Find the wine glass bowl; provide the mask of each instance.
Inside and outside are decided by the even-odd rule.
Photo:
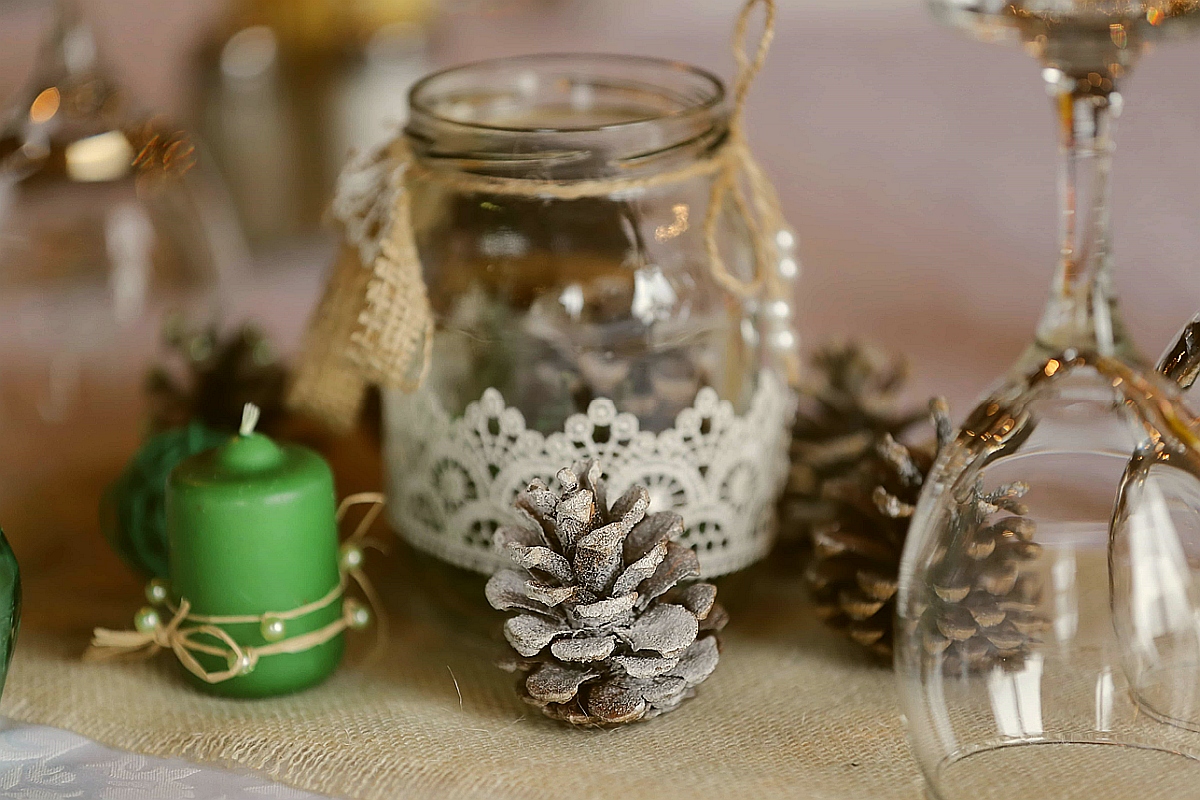
[[[1160,450],[1152,439],[1140,448],[1128,465],[1114,517],[1110,562],[1114,621],[1118,638],[1123,644],[1124,667],[1130,683],[1131,696],[1143,714],[1161,723],[1200,733],[1200,631],[1197,627],[1197,572],[1200,568],[1200,474],[1195,460]],[[1165,528],[1173,534],[1165,537],[1156,532]]]
[[[1040,370],[1015,374],[965,421],[954,443],[942,454],[936,474],[948,482],[921,502],[905,554],[898,606],[900,628],[896,665],[911,743],[934,798],[1023,796],[1033,786],[1049,797],[1075,797],[1082,776],[1102,775],[1106,796],[1131,797],[1151,772],[1164,798],[1192,792],[1200,753],[1179,730],[1155,723],[1131,697],[1120,625],[1143,633],[1147,622],[1110,601],[1108,547],[1114,497],[1120,493],[1132,452],[1154,440],[1166,452],[1187,452],[1187,445],[1172,436],[1180,421],[1160,407],[1172,390],[1157,378],[1141,376],[1114,357],[1075,354],[1071,359],[1049,359]],[[1140,532],[1155,545],[1175,542],[1153,508],[1131,491],[1126,502]],[[1144,557],[1135,564],[1142,584],[1180,586],[1179,562]],[[1182,708],[1196,671],[1166,681],[1176,709]]]

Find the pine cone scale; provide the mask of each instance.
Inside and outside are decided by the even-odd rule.
[[[681,605],[659,604],[647,609],[622,636],[634,651],[652,650],[669,657],[681,654],[695,639],[698,633],[698,619]]]
[[[646,515],[630,532],[624,543],[624,558],[627,563],[638,561],[653,549],[670,541],[677,541],[684,531],[682,519],[679,515],[671,512],[659,512]]]
[[[640,604],[644,607],[650,602],[662,595],[681,581],[696,578],[699,574],[699,562],[695,553],[690,549],[672,542],[667,542],[665,557],[651,576],[642,582]]]
[[[678,666],[680,659],[662,656],[634,656],[618,656],[614,659],[632,678],[645,679],[659,677],[665,675]]]
[[[553,607],[577,597],[579,592],[576,587],[567,587],[553,586],[530,580],[524,583],[524,593],[530,599],[543,604],[547,607]]]
[[[638,598],[636,591],[629,594],[612,598],[608,598],[587,604],[576,606],[575,613],[579,618],[586,620],[594,625],[602,625],[614,622],[622,618],[632,610]]]
[[[527,678],[525,684],[530,696],[544,703],[565,703],[575,697],[580,686],[585,682],[598,676],[598,673],[585,669],[571,669],[547,663],[539,665]]]
[[[579,662],[586,662],[601,661],[611,656],[616,646],[616,637],[609,636],[596,638],[579,638],[559,639],[551,643],[550,648],[554,656],[562,661]]]
[[[624,594],[632,591],[641,583],[654,575],[666,557],[668,550],[666,542],[660,542],[651,551],[628,566],[614,582],[612,590],[613,594]]]
[[[530,615],[519,615],[508,620],[503,629],[508,642],[523,656],[528,657],[535,655],[550,644],[558,636],[568,633],[569,629],[541,617]]]

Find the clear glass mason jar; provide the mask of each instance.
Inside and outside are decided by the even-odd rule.
[[[776,375],[776,350],[794,347],[790,304],[737,297],[713,276],[705,223],[713,192],[714,172],[659,183],[660,176],[712,157],[729,139],[730,114],[721,80],[704,71],[668,61],[617,56],[546,55],[497,60],[450,69],[426,78],[412,90],[405,140],[414,162],[427,168],[408,181],[413,227],[436,324],[431,366],[424,388],[414,395],[385,392],[393,520],[414,544],[462,566],[488,571],[503,560],[491,547],[492,533],[510,512],[511,500],[534,476],[549,480],[573,459],[600,455],[614,496],[632,481],[649,485],[653,510],[680,509],[689,527],[685,535],[710,575],[733,570],[764,554],[770,542],[774,500],[786,469],[786,434],[791,394]],[[634,190],[572,198],[483,193],[454,185],[455,174],[565,183],[646,179],[651,185]],[[749,281],[754,273],[753,227],[724,200],[712,232],[731,275]],[[771,232],[784,277],[794,277],[793,235],[783,229]]]

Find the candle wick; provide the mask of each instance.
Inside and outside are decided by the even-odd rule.
[[[242,421],[239,429],[239,433],[242,437],[252,435],[261,415],[261,411],[259,407],[252,403],[246,403],[243,408]]]

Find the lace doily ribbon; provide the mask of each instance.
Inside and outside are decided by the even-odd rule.
[[[339,564],[340,581],[323,597],[305,605],[285,611],[271,611],[256,615],[204,615],[192,613],[190,601],[182,597],[176,606],[163,596],[159,603],[173,613],[165,623],[154,614],[151,623],[133,631],[117,631],[95,628],[91,645],[84,655],[85,660],[107,660],[117,658],[148,659],[165,650],[172,651],[183,667],[199,679],[211,684],[220,683],[251,672],[261,658],[276,655],[301,653],[323,644],[347,630],[364,628],[374,615],[380,646],[386,638],[386,619],[380,599],[362,569],[364,547],[381,547],[365,535],[382,510],[386,498],[379,493],[362,493],[346,497],[336,513],[339,524],[353,506],[370,505],[353,534],[342,543]],[[357,584],[367,600],[370,611],[352,598],[346,598],[339,618],[318,629],[260,646],[242,645],[220,626],[253,623],[263,624],[299,619],[326,608],[343,599],[350,580]],[[229,667],[223,670],[208,670],[198,661],[197,654],[223,657]]]
[[[773,370],[760,372],[755,392],[741,413],[709,386],[700,390],[691,406],[680,411],[672,428],[657,432],[642,430],[637,416],[620,412],[610,398],[594,398],[584,413],[570,416],[559,431],[546,434],[527,426],[520,409],[507,405],[499,390],[489,389],[460,416],[447,412],[433,392],[384,392],[387,459],[405,467],[390,474],[390,515],[394,528],[416,547],[464,568],[490,573],[509,564],[508,557],[493,546],[493,535],[500,526],[521,523],[512,503],[535,477],[552,485],[558,468],[576,461],[596,460],[603,463],[610,492],[617,497],[635,483],[647,487],[654,511],[673,511],[683,516],[686,528],[678,540],[696,550],[704,578],[738,570],[764,556],[774,537],[774,502],[788,474],[789,424],[795,409],[794,395]]]
[[[780,256],[775,233],[785,227],[777,195],[745,141],[744,110],[750,87],[763,66],[774,35],[776,0],[748,0],[739,18],[734,36],[734,52],[738,67],[728,139],[710,156],[677,169],[642,178],[553,181],[502,178],[433,168],[412,157],[402,138],[348,166],[334,212],[346,227],[347,240],[358,244],[358,259],[343,256],[335,268],[313,318],[289,398],[291,406],[314,415],[345,431],[356,421],[366,387],[371,384],[411,392],[421,386],[429,370],[434,324],[411,222],[408,180],[427,180],[460,192],[549,198],[566,200],[635,192],[706,176],[714,176],[704,227],[705,245],[713,278],[737,298],[791,302],[790,289],[776,267]],[[750,233],[755,273],[745,281],[728,270],[718,239],[720,217],[728,200]],[[750,21],[760,4],[765,14],[763,32],[753,53],[745,47]],[[798,380],[799,360],[793,346],[780,353],[791,383]]]

